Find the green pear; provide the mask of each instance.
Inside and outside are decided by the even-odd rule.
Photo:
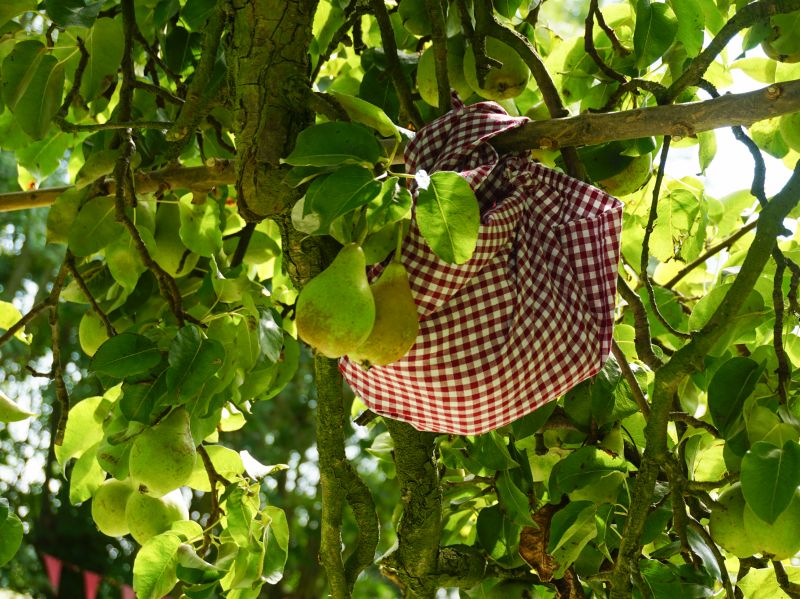
[[[800,112],[784,115],[780,118],[779,125],[779,130],[784,140],[789,147],[794,150],[800,152]]]
[[[125,507],[125,520],[132,536],[140,544],[144,544],[148,539],[169,529],[174,521],[189,520],[189,512],[185,501],[180,491],[176,489],[163,497],[154,497],[138,492],[132,492]]]
[[[800,37],[797,33],[798,13],[794,12],[786,14],[778,14],[770,16],[770,24],[772,31],[768,37],[762,42],[761,46],[767,56],[777,61],[788,63],[795,63],[800,61]]]
[[[431,34],[431,28],[430,19],[425,0],[401,0],[399,4],[398,11],[403,27],[412,34],[419,36],[426,36]]]
[[[472,95],[472,90],[465,78],[463,65],[465,50],[465,42],[463,36],[459,35],[447,39],[447,68],[450,87],[456,91],[463,100]],[[435,57],[432,45],[424,51],[420,58],[417,68],[417,85],[420,95],[425,102],[438,108],[438,86],[435,69]]]
[[[486,37],[486,55],[503,63],[503,67],[490,69],[486,75],[483,87],[479,87],[476,66],[476,61],[473,49],[469,47],[466,51],[463,64],[466,81],[475,92],[486,99],[495,100],[501,100],[516,97],[524,91],[529,81],[530,72],[525,63],[513,49],[495,38]]]
[[[352,359],[366,366],[383,366],[399,360],[409,351],[414,344],[419,330],[418,316],[415,302],[409,285],[408,274],[404,266],[398,262],[391,262],[371,288],[376,307],[375,324],[367,340],[350,355]]]
[[[743,512],[744,531],[760,553],[768,554],[775,560],[783,560],[794,556],[800,549],[800,536],[798,532],[800,528],[800,492],[796,492],[789,505],[777,518],[774,523],[770,524],[760,519],[750,507],[745,505]]]
[[[177,202],[164,202],[159,204],[155,220],[156,226],[154,236],[156,248],[152,255],[155,262],[169,274],[174,277],[184,276],[191,272],[199,260],[199,256],[194,253],[188,253],[186,258],[181,265],[184,255],[188,250],[179,237],[180,221],[180,208]]]
[[[187,483],[191,476],[196,458],[195,445],[191,435],[189,414],[184,407],[178,407],[154,426],[142,432],[134,441],[131,446],[129,461],[130,475],[136,485],[141,490],[155,496],[162,496]]]
[[[92,517],[97,527],[103,534],[113,537],[121,537],[130,532],[126,522],[125,513],[128,500],[134,488],[130,481],[121,481],[111,478],[103,482],[93,495],[91,506]]]
[[[375,321],[375,304],[366,274],[366,260],[362,248],[354,242],[344,246],[332,263],[321,273],[304,286],[297,300],[296,309],[296,323],[299,336],[307,343],[329,358],[337,358],[356,349],[368,338]]]
[[[710,533],[715,542],[734,555],[741,558],[751,556],[759,550],[744,529],[744,515],[745,503],[740,484],[736,483],[722,493],[718,499],[717,504],[712,508],[709,521],[709,527]]]
[[[647,183],[651,176],[652,172],[652,158],[650,154],[634,157],[624,169],[615,175],[597,182],[598,187],[602,188],[610,194],[616,196],[622,196],[630,194],[640,189]]]

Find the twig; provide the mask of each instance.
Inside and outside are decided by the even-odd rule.
[[[457,0],[463,32],[469,43],[472,53],[475,58],[476,75],[479,85],[483,86],[485,82],[485,78],[491,68],[501,68],[503,63],[486,55],[485,34],[476,32],[466,0]]]
[[[671,421],[682,422],[696,428],[705,430],[716,438],[721,438],[722,436],[718,430],[711,424],[684,412],[674,411],[669,413],[669,418]]]
[[[704,253],[681,269],[667,282],[662,287],[670,289],[676,285],[679,281],[696,268],[721,251],[731,246],[746,234],[756,228],[758,221],[754,220],[743,226],[733,234],[707,249]]]
[[[75,257],[72,252],[68,249],[65,256],[65,264],[67,269],[75,280],[79,288],[87,298],[89,302],[92,306],[93,310],[103,323],[106,329],[107,335],[110,337],[115,336],[117,333],[107,314],[99,305],[88,287],[83,277],[76,266]]]
[[[727,472],[721,479],[714,481],[695,481],[691,480],[687,481],[686,487],[688,491],[708,491],[717,489],[733,483],[739,480],[740,474],[735,472]]]
[[[132,129],[152,129],[167,130],[173,124],[168,121],[134,121],[122,122],[116,121],[103,123],[83,124],[77,124],[71,123],[62,118],[54,117],[54,120],[61,130],[68,133],[81,132],[91,132],[109,130]]]
[[[70,406],[70,399],[63,376],[63,366],[61,360],[61,338],[57,312],[59,298],[65,282],[67,270],[63,262],[47,300],[49,311],[49,322],[51,333],[51,346],[52,358],[51,377],[54,382],[56,397],[60,405],[60,413],[55,435],[55,445],[62,445],[66,428]]]
[[[230,266],[232,268],[239,266],[243,260],[254,231],[255,231],[256,223],[246,223],[242,230],[239,233],[239,239],[237,246],[231,259]]]
[[[333,35],[325,51],[319,57],[317,62],[312,71],[310,78],[312,82],[316,80],[324,63],[328,61],[330,57],[346,37],[348,32],[364,14],[370,12],[367,6],[356,1],[352,1],[345,12],[347,16],[345,21]]]
[[[631,389],[632,394],[640,410],[645,417],[649,417],[650,411],[650,407],[638,382],[630,366],[624,353],[618,344],[616,340],[612,340],[612,352],[618,363],[624,377]]]
[[[775,574],[776,579],[782,591],[790,597],[794,599],[800,598],[800,585],[789,580],[788,576],[781,562],[773,559],[772,564]]]
[[[725,559],[714,541],[705,528],[698,521],[693,518],[689,517],[687,522],[688,526],[698,534],[711,552],[716,562],[722,578],[722,583],[725,590],[727,599],[735,599],[735,595],[728,571],[726,566]]]
[[[397,46],[394,38],[394,34],[384,0],[371,0],[372,11],[378,24],[384,49],[389,73],[397,93],[402,113],[419,129],[425,124],[412,99],[411,90],[403,72],[397,53]]]
[[[623,84],[627,81],[625,77],[609,66],[600,56],[595,46],[593,36],[593,32],[595,16],[601,14],[598,5],[598,0],[590,0],[590,4],[585,21],[584,44],[584,48],[586,52],[593,60],[600,70],[610,78]],[[616,41],[619,44],[618,38]]]
[[[191,81],[187,89],[183,105],[173,125],[166,133],[167,140],[175,143],[175,147],[170,150],[177,155],[192,134],[208,109],[209,95],[216,90],[210,84],[222,34],[226,23],[227,2],[218,2],[215,9],[209,17],[205,25],[202,46],[202,51]]]
[[[671,137],[665,135],[661,152],[660,162],[653,191],[649,215],[642,244],[642,249],[640,263],[640,278],[644,284],[651,304],[652,311],[668,332],[680,338],[686,339],[691,338],[690,334],[679,331],[672,326],[662,314],[657,303],[653,286],[648,273],[649,257],[649,243],[658,215],[658,202],[662,183],[665,171]]]
[[[661,359],[656,356],[652,348],[649,322],[647,316],[646,310],[639,295],[632,289],[628,285],[621,275],[617,279],[617,287],[620,294],[629,306],[633,312],[634,320],[635,337],[634,341],[638,357],[643,362],[653,370],[657,370],[662,364]]]
[[[438,107],[441,115],[451,110],[451,99],[447,55],[447,35],[445,17],[442,0],[425,0],[428,15],[431,20],[431,25],[438,97]]]
[[[608,37],[610,39],[612,46],[619,55],[624,56],[630,55],[631,51],[624,47],[618,38],[614,29],[607,24],[603,15],[596,3],[595,4],[595,15],[598,24]]]
[[[791,376],[791,371],[783,342],[783,332],[785,308],[783,292],[783,281],[786,263],[782,253],[776,247],[772,254],[776,264],[776,269],[773,279],[773,289],[772,296],[775,315],[775,321],[773,327],[773,343],[778,363],[778,367],[776,371],[778,378],[778,396],[780,403],[784,405],[788,405],[788,392]]]
[[[141,89],[149,92],[171,103],[179,106],[183,104],[184,100],[176,96],[166,89],[158,85],[139,80],[138,79],[132,84],[135,89]]]
[[[80,59],[73,76],[73,82],[58,111],[56,117],[62,120],[67,114],[73,102],[78,95],[83,75],[89,60],[89,54],[81,37],[77,35],[76,40],[80,55]]]
[[[219,499],[217,492],[217,483],[225,487],[231,484],[229,480],[224,477],[217,472],[204,446],[201,444],[197,446],[197,452],[201,458],[210,483],[211,490],[210,494],[211,510],[209,518],[209,522],[217,522],[223,514],[223,510],[220,508]],[[203,533],[203,542],[198,552],[202,556],[210,549],[211,543],[211,531],[208,527]]]

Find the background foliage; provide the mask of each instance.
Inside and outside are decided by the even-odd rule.
[[[793,174],[770,200],[764,189],[766,164],[794,166],[800,153],[798,0],[640,0],[620,3],[439,0],[366,1],[12,0],[0,6],[0,186],[3,213],[0,240],[2,391],[36,416],[0,427],[0,562],[1,585],[39,595],[49,592],[37,556],[46,552],[119,583],[132,581],[140,596],[239,597],[434,597],[440,588],[465,597],[613,597],[799,596],[800,571],[788,560],[800,547],[796,537],[774,546],[780,530],[797,530],[800,424],[794,370],[800,359],[796,210],[800,182]],[[469,45],[479,69],[492,63],[480,50],[485,36],[502,40],[526,64],[524,92],[500,102],[509,113],[529,115],[537,124],[500,149],[530,149],[534,158],[622,195],[626,204],[614,353],[598,376],[510,426],[478,437],[435,436],[368,414],[351,423],[365,407],[342,387],[335,362],[312,354],[295,339],[293,305],[298,289],[334,258],[340,243],[363,238],[370,262],[381,261],[394,247],[394,231],[411,217],[400,156],[405,138],[448,108],[450,83],[470,102],[480,100],[451,63]],[[193,440],[204,449],[193,483],[191,519],[144,544],[101,536],[90,520],[90,498],[107,475],[125,479],[131,443],[178,405],[190,411]],[[723,156],[714,130],[728,125],[750,154],[752,185],[719,198],[705,190],[703,177],[679,175],[670,155],[690,153],[700,174]],[[723,492],[740,497],[737,534],[753,541],[742,550],[724,529],[709,524]],[[468,259],[475,233],[466,226],[455,244],[431,233],[431,250],[453,262]],[[755,94],[714,102],[743,72]],[[177,548],[183,541],[206,562],[179,562]],[[448,197],[462,211],[474,200],[466,191]],[[59,596],[81,595],[80,582],[64,583]],[[100,594],[119,593],[109,581]]]

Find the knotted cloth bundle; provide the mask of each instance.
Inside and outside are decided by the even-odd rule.
[[[511,117],[497,104],[490,101],[464,107],[459,101],[449,113],[420,130],[405,152],[407,172],[458,171],[471,185],[481,206],[481,221],[475,254],[463,265],[445,263],[431,252],[414,221],[403,245],[402,262],[408,270],[420,320],[420,330],[413,348],[401,361],[367,370],[344,357],[339,366],[351,387],[375,413],[409,423],[419,430],[458,434],[478,434],[501,427],[554,400],[581,381],[597,373],[610,353],[623,205],[619,200],[589,185],[529,160],[525,154],[500,156],[488,142],[492,136],[525,123],[528,119]],[[384,267],[377,265],[368,274],[374,281]]]

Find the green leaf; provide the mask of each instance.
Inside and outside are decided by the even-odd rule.
[[[0,26],[4,25],[13,18],[25,12],[36,10],[36,0],[4,0],[0,5]]]
[[[101,149],[90,154],[86,159],[83,165],[78,172],[75,179],[75,185],[77,189],[82,189],[93,183],[97,178],[103,177],[112,173],[120,156],[120,149],[111,150],[107,149]]]
[[[101,424],[95,417],[95,412],[104,398],[99,396],[82,399],[70,409],[62,445],[55,445],[55,455],[59,464],[64,465],[69,459],[80,456],[103,438],[103,430]]]
[[[711,163],[715,156],[717,151],[716,132],[712,130],[699,133],[698,135],[699,147],[699,160],[701,173],[704,174],[707,168]]]
[[[12,51],[2,62],[2,98],[23,130],[34,139],[42,139],[50,128],[51,121],[60,107],[65,79],[65,67],[39,41],[26,40],[17,43]]]
[[[167,371],[167,387],[170,392],[176,394],[181,403],[187,401],[195,396],[202,390],[206,383],[220,368],[225,358],[224,349],[219,342],[205,338],[197,327],[193,325],[187,325],[180,330],[170,346],[168,359],[170,367]]]
[[[69,500],[72,505],[78,505],[90,498],[105,479],[106,475],[96,458],[99,441],[77,459],[70,474]]]
[[[192,31],[201,31],[206,22],[215,9],[216,4],[216,0],[187,0],[181,11],[181,18]]]
[[[480,220],[478,202],[468,182],[456,172],[442,171],[431,175],[429,185],[424,190],[421,186],[418,194],[416,208],[416,217],[420,231],[435,254],[446,262],[460,264],[467,262],[472,256],[477,242]]]
[[[116,282],[128,291],[133,291],[141,276],[147,269],[139,253],[138,246],[130,235],[124,234],[121,238],[106,246],[104,253],[109,271]],[[155,252],[156,244],[151,232],[146,229],[140,229],[139,234],[151,255]]]
[[[743,410],[745,401],[751,394],[765,368],[765,364],[759,364],[749,358],[737,356],[728,360],[718,368],[709,384],[708,393],[708,406],[712,421],[724,438],[728,439],[738,432],[741,427]]]
[[[512,427],[514,438],[518,441],[524,439],[533,435],[540,430],[551,416],[556,406],[556,402],[548,402],[525,416],[513,422]]]
[[[751,78],[762,83],[769,84],[775,82],[777,62],[768,58],[758,57],[747,57],[737,60],[731,64],[731,69],[740,69]]]
[[[61,132],[52,133],[42,140],[31,143],[16,151],[16,156],[19,164],[28,170],[37,180],[44,180],[58,169],[69,150],[74,139],[71,135]]]
[[[166,374],[162,372],[154,382],[130,383],[123,383],[123,394],[120,400],[120,409],[122,413],[128,420],[148,424],[152,421],[151,414],[153,410],[167,391],[166,384]]]
[[[498,504],[484,508],[478,513],[476,525],[476,534],[481,547],[495,560],[502,560],[510,555],[514,555],[519,542],[519,535],[522,527],[511,522],[503,516],[502,507]]]
[[[21,408],[1,391],[0,392],[0,422],[4,422],[6,423],[20,421],[35,415],[35,414]]]
[[[219,207],[217,203],[207,198],[201,203],[193,203],[193,194],[189,193],[181,197],[179,202],[180,212],[180,223],[179,235],[184,244],[192,251],[202,256],[210,256],[222,248],[222,231],[220,227],[220,218]]]
[[[576,489],[589,486],[612,472],[627,472],[627,464],[624,458],[620,456],[614,457],[594,447],[582,447],[572,453],[563,460],[557,463],[551,472],[549,484],[551,497],[555,499],[560,498],[562,494],[571,492]]]
[[[596,507],[593,502],[585,501],[578,501],[570,503],[555,514],[551,520],[549,540],[547,551],[558,563],[558,568],[554,574],[556,578],[563,576],[564,571],[576,560],[583,549],[597,534],[597,529],[595,521]]]
[[[244,467],[242,459],[236,451],[220,445],[204,445],[204,446],[217,473],[226,478],[230,479],[244,472]],[[198,459],[195,464],[192,474],[186,485],[194,489],[205,492],[211,492],[211,486],[203,461]]]
[[[347,165],[324,177],[317,178],[311,183],[305,196],[304,209],[305,214],[313,213],[319,216],[321,222],[330,224],[334,219],[372,201],[381,192],[381,184],[375,180],[371,171],[362,167],[353,165]]]
[[[401,136],[399,129],[386,114],[382,109],[360,98],[350,95],[335,91],[327,92],[332,96],[347,113],[351,120],[361,123],[376,130],[384,137],[394,137],[399,140]]]
[[[372,168],[379,160],[383,149],[369,129],[356,123],[336,122],[329,122],[310,127],[299,134],[293,151],[282,161],[293,166],[325,166],[345,164],[357,164]]]
[[[284,335],[283,331],[276,321],[271,311],[265,310],[260,312],[258,324],[256,331],[258,339],[261,355],[265,356],[270,362],[275,363],[279,361],[283,347]]]
[[[746,502],[757,516],[772,525],[780,514],[787,508],[800,484],[800,444],[794,441],[789,441],[780,449],[768,443],[762,442],[755,443],[741,460],[741,485]]]
[[[634,55],[638,68],[643,69],[663,56],[674,40],[678,30],[678,23],[674,13],[667,4],[645,0],[638,0],[636,12],[636,23],[634,33]]]
[[[80,208],[81,204],[85,198],[86,192],[73,189],[68,189],[57,198],[54,204],[50,207],[47,218],[47,242],[67,244],[69,233]]]
[[[0,521],[0,567],[6,565],[14,556],[17,552],[22,542],[24,532],[22,523],[14,513],[10,513],[5,520]]]
[[[262,511],[263,515],[269,519],[268,532],[266,540],[266,546],[263,575],[267,584],[277,584],[283,577],[284,568],[288,557],[289,541],[289,527],[285,513],[282,509],[272,506],[266,506]]]
[[[88,201],[80,210],[70,229],[68,237],[68,245],[76,256],[88,256],[100,250],[110,244],[118,240],[127,233],[121,224],[116,220],[114,199],[109,197],[98,197]]]
[[[732,342],[736,341],[741,334],[752,331],[762,323],[765,315],[768,311],[760,294],[754,289],[740,305],[737,315],[720,324],[724,329],[722,336],[708,354],[712,356],[721,356]],[[689,330],[700,330],[708,321],[731,287],[731,282],[714,287],[699,300],[695,305],[689,318]]]
[[[11,303],[0,300],[0,330],[8,330],[22,319],[22,313]],[[31,336],[25,333],[25,327],[21,327],[15,334],[15,338],[27,344],[30,344]]]
[[[100,346],[91,361],[91,369],[96,372],[120,379],[146,372],[160,361],[161,355],[155,344],[149,338],[133,333],[125,332],[108,339]]]
[[[160,599],[168,594],[178,581],[177,576],[178,550],[182,542],[180,538],[174,534],[168,532],[153,537],[144,543],[135,558],[133,569],[133,587],[138,599]]]
[[[45,8],[49,17],[58,25],[62,27],[75,26],[90,28],[102,8],[103,1],[91,2],[84,0],[45,0]]]
[[[531,516],[531,507],[529,498],[522,492],[509,475],[507,470],[499,474],[496,482],[496,486],[499,502],[509,519],[516,524],[523,526],[536,526]]]
[[[100,18],[94,23],[86,39],[86,48],[89,54],[89,59],[81,83],[81,95],[86,101],[90,101],[102,94],[107,88],[117,80],[117,72],[120,67],[123,55],[124,37],[122,29],[122,23],[120,19]]]
[[[696,0],[670,0],[670,4],[674,12],[677,19],[677,30],[676,34],[677,38],[683,45],[686,50],[687,55],[692,58],[698,55],[702,49],[704,36],[705,24],[705,16],[702,9]]]
[[[225,503],[226,514],[228,519],[228,531],[235,542],[241,547],[248,547],[252,539],[252,528],[254,521],[255,513],[244,499],[244,492],[240,487],[236,487],[230,494]]]
[[[388,177],[381,185],[380,193],[368,204],[366,216],[369,232],[374,233],[393,223],[406,218],[410,215],[413,201],[410,193],[405,186],[400,185],[398,177]]]
[[[507,447],[503,436],[495,431],[491,431],[480,435],[475,436],[469,454],[473,458],[482,466],[491,470],[504,470],[520,466],[512,457]]]

